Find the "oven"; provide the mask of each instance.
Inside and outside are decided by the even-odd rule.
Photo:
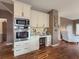
[[[25,31],[19,31],[21,32],[16,32],[16,39],[27,39],[29,35],[28,36],[29,33]]]
[[[16,30],[15,33],[15,40],[16,42],[20,41],[24,41],[29,39],[30,38],[30,34],[29,30]]]
[[[18,41],[16,42],[20,41],[24,41],[29,39],[30,37],[30,33],[29,24],[29,20],[24,18],[15,18],[14,23],[14,35],[15,41]]]

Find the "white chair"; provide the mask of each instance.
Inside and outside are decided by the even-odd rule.
[[[61,32],[61,33],[63,40],[68,41],[68,38],[67,33],[68,32],[65,31]]]
[[[79,40],[79,36],[75,36],[74,34],[70,33],[69,33],[66,31],[62,32],[61,32],[63,40],[70,42],[77,42],[78,44]]]

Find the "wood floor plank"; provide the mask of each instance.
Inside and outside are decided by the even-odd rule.
[[[8,48],[4,46],[5,47],[0,47],[0,59],[79,59],[79,45],[71,43],[67,43],[63,41],[62,41],[59,46],[53,47],[47,47],[33,52],[26,54],[16,57],[13,56],[13,52],[11,51],[9,47]],[[4,49],[3,50],[3,48],[4,48]]]

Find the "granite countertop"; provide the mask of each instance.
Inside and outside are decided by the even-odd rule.
[[[36,36],[43,37],[52,36],[50,35],[32,35],[30,36]]]

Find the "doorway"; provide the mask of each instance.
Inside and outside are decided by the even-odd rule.
[[[0,18],[0,43],[3,43],[7,41],[7,19],[5,18]]]

